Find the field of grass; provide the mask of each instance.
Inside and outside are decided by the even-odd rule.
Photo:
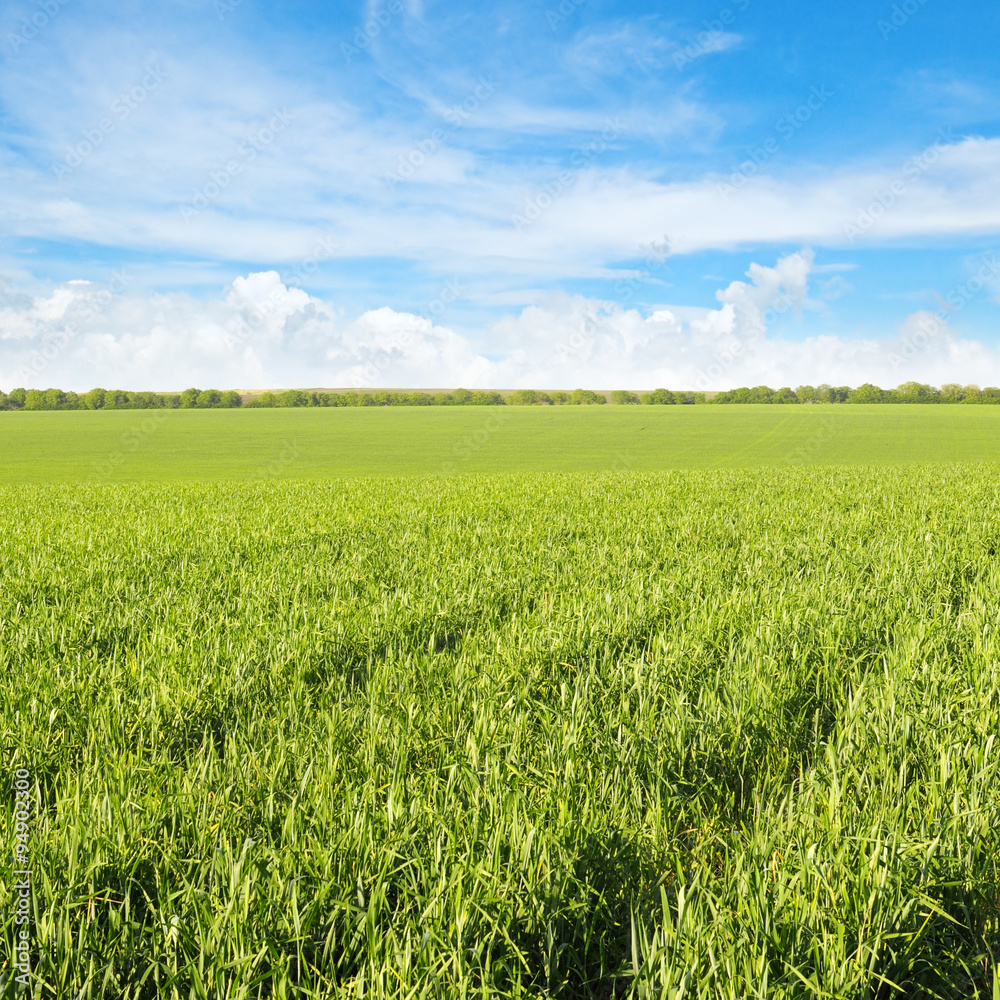
[[[28,773],[34,997],[711,998],[999,997],[1000,837],[1000,465],[951,463],[973,446],[955,428],[974,428],[981,450],[996,447],[994,414],[894,409],[875,435],[870,410],[838,410],[838,431],[815,460],[897,461],[929,454],[952,464],[270,482],[0,487],[0,744],[4,750],[0,852],[13,854],[15,775]],[[120,474],[245,474],[257,459],[250,427],[272,442],[301,438],[303,471],[433,471],[456,431],[471,434],[485,413],[421,413],[409,455],[398,430],[413,413],[289,412],[174,414]],[[697,454],[703,463],[777,462],[822,425],[824,410],[787,413],[679,409],[647,412],[514,413],[495,446],[531,466],[580,429],[564,462],[599,468],[623,442],[642,464]],[[112,439],[141,415],[52,414],[0,420],[1,432],[89,463],[81,416]],[[17,927],[8,908],[0,919],[0,961],[8,962]],[[255,456],[212,458],[226,434]],[[6,478],[44,478],[15,452]],[[925,438],[904,441],[898,421],[924,421]],[[0,898],[10,901],[17,875],[0,865]],[[501,463],[485,446],[464,468]],[[193,426],[217,432],[199,445]],[[395,440],[388,457],[368,450]]]
[[[470,407],[395,407],[339,409],[0,412],[0,483],[327,478],[334,476],[425,475],[506,472],[585,472],[826,464],[1000,460],[1000,407],[982,406],[734,406]]]

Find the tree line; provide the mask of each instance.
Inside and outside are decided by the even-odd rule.
[[[520,390],[507,394],[489,390],[473,391],[461,388],[448,392],[431,393],[419,391],[397,392],[382,390],[330,392],[312,392],[296,389],[242,395],[235,391],[188,389],[180,393],[134,392],[97,388],[81,394],[51,388],[44,390],[17,388],[6,394],[0,390],[0,409],[51,410],[230,408],[331,407],[381,406],[520,405],[600,405],[608,402],[606,394],[590,390],[541,392],[533,390]],[[693,393],[670,394],[670,402],[695,402]]]
[[[824,384],[817,386],[800,386],[793,390],[787,386],[776,390],[765,386],[743,387],[715,394],[711,401],[716,404],[737,403],[767,404],[840,403],[873,404],[928,404],[947,403],[1000,404],[1000,388],[994,387],[981,388],[977,385],[944,384],[939,388],[910,380],[893,389],[883,389],[868,382],[856,388],[845,386],[834,387]]]
[[[142,391],[108,390],[96,388],[85,393],[67,392],[53,388],[44,390],[15,388],[8,394],[0,390],[0,409],[17,410],[67,410],[191,408],[229,408],[242,406],[243,402],[241,394],[233,390],[226,391],[189,389],[177,394]]]
[[[505,394],[496,391],[457,389],[450,392],[394,392],[385,390],[329,392],[312,392],[296,389],[242,396],[238,391],[190,388],[178,393],[94,389],[80,394],[52,388],[46,390],[15,388],[9,394],[0,390],[0,410],[84,410],[220,408],[344,407],[370,406],[529,405],[636,405],[870,403],[946,403],[1000,404],[1000,388],[950,383],[937,388],[927,384],[908,381],[894,389],[883,389],[869,383],[856,387],[826,385],[772,388],[766,386],[744,387],[716,393],[673,391],[661,388],[648,392],[618,390],[608,393],[582,389],[549,392],[525,389]]]

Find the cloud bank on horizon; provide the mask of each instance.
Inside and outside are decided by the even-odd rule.
[[[735,281],[718,293],[716,309],[656,310],[649,314],[614,303],[555,293],[539,304],[492,322],[485,335],[497,354],[486,355],[469,339],[434,319],[462,289],[459,281],[450,282],[425,316],[382,307],[348,320],[324,300],[284,284],[275,270],[236,278],[223,298],[205,301],[179,291],[151,297],[78,281],[56,287],[47,297],[24,297],[0,310],[0,325],[6,331],[9,367],[0,370],[0,380],[28,387],[54,384],[79,391],[98,383],[116,386],[148,385],[153,372],[158,386],[293,387],[439,387],[443,384],[470,387],[681,387],[711,390],[734,384],[798,385],[817,381],[815,371],[833,384],[857,384],[868,379],[889,387],[906,380],[938,382],[943,371],[966,383],[1000,384],[1000,349],[957,335],[946,310],[912,312],[891,338],[869,339],[818,335],[799,340],[767,336],[776,321],[824,305],[809,298],[808,283],[815,255],[806,250],[781,258],[775,267],[751,266],[747,281]],[[954,312],[981,284],[973,277],[946,308]],[[1000,274],[1000,259],[985,262],[983,274]],[[115,280],[124,289],[130,276],[120,272]]]
[[[995,53],[1000,27],[983,1],[860,3],[848,10],[737,0],[710,7],[579,0],[505,3],[475,12],[453,2],[378,0],[331,10],[313,0],[265,5],[256,0],[176,0],[153,11],[137,3],[15,0],[0,16],[0,385],[179,389],[191,384],[256,388],[301,385],[718,388],[741,384],[1000,382],[1000,140]]]

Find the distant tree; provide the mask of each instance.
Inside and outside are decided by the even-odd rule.
[[[101,409],[104,405],[106,391],[102,388],[93,388],[81,397],[84,408],[89,409]]]
[[[26,400],[26,389],[18,387],[12,390],[8,396],[8,406],[12,409],[20,409],[24,408]]]
[[[658,388],[650,392],[644,393],[641,398],[641,403],[645,405],[673,405],[678,403],[674,393],[664,388]]]
[[[507,404],[516,406],[527,405],[532,405],[538,402],[536,390],[521,389],[510,393],[507,399]]]
[[[451,398],[454,405],[464,405],[468,403],[472,396],[471,391],[463,388],[458,388],[451,394]]]
[[[604,395],[591,390],[577,389],[571,393],[568,401],[570,405],[598,405],[606,403]]]
[[[9,403],[9,399],[6,393],[2,390],[0,390],[0,410],[5,410],[9,408],[8,403]]]
[[[48,388],[44,394],[44,409],[53,410],[64,409],[66,401],[66,395],[63,391],[53,388]]]
[[[131,400],[132,408],[143,409],[149,409],[160,408],[164,405],[163,399],[159,394],[149,391],[144,391],[131,394]]]
[[[636,393],[623,390],[615,390],[610,393],[610,403],[617,405],[630,405],[639,404],[639,398]]]
[[[677,394],[678,398],[678,402],[688,403],[702,405],[707,402],[707,395],[703,392],[696,392],[692,393],[685,393]],[[683,399],[679,398],[682,396],[686,397]]]
[[[201,391],[196,388],[189,388],[180,393],[180,399],[179,404],[180,408],[192,408],[197,406],[197,401]]]
[[[45,394],[42,390],[31,389],[27,391],[23,409],[32,411],[47,409]]]
[[[553,405],[568,405],[570,398],[570,394],[565,391],[557,390],[550,393],[550,398]]]
[[[129,394],[122,390],[109,390],[105,392],[103,409],[126,409],[131,408],[131,400]]]
[[[964,392],[962,385],[954,383],[946,383],[941,386],[938,392],[938,397],[941,403],[958,403],[963,400]]]
[[[242,398],[239,392],[232,390],[223,391],[220,397],[219,406],[226,408],[235,408],[242,406]]]
[[[863,404],[882,403],[887,401],[888,394],[879,387],[870,383],[866,383],[851,391],[848,401],[853,404]]]
[[[797,396],[790,387],[780,387],[773,395],[772,402],[776,404],[798,404],[799,400]]]
[[[892,391],[891,398],[893,402],[913,404],[922,403],[932,403],[938,401],[937,392],[932,386],[913,381],[909,381],[902,384]]]
[[[280,405],[278,398],[273,392],[266,391],[254,397],[245,404],[248,408],[273,408]]]
[[[75,410],[82,409],[81,398],[76,392],[70,391],[65,394],[65,399],[62,407],[67,410]]]
[[[308,407],[310,404],[310,397],[308,393],[302,390],[289,389],[283,392],[278,395],[278,406],[295,408]]]
[[[818,402],[817,391],[815,387],[808,385],[802,385],[795,388],[795,394],[801,404],[810,404]]]
[[[775,391],[767,386],[762,385],[752,388],[749,392],[747,402],[761,404],[774,402]]]
[[[985,404],[989,404],[993,405],[1000,404],[1000,388],[994,387],[986,387],[982,389],[981,398],[981,402]]]
[[[965,404],[980,404],[982,401],[982,391],[978,385],[971,384],[963,387],[962,394],[962,402]]]
[[[469,402],[472,405],[506,405],[506,400],[499,392],[483,390],[474,392]],[[541,398],[538,398],[538,402],[541,402]]]
[[[221,399],[221,391],[212,389],[207,389],[199,392],[195,400],[194,408],[214,408],[218,406]]]

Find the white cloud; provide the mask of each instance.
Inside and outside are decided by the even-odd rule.
[[[497,321],[480,335],[463,335],[430,318],[382,307],[348,319],[328,302],[281,282],[276,272],[254,272],[236,279],[221,297],[203,301],[185,294],[153,295],[131,290],[123,279],[116,292],[94,283],[68,282],[36,297],[8,293],[0,310],[0,388],[56,386],[79,391],[94,386],[175,390],[191,385],[244,388],[299,386],[476,387],[723,388],[744,384],[791,385],[822,382],[855,385],[868,381],[890,387],[906,380],[1000,383],[1000,351],[964,337],[938,314],[917,312],[903,319],[897,334],[880,338],[816,336],[798,342],[773,335],[778,316],[817,307],[808,295],[814,257],[805,250],[781,258],[773,267],[751,264],[745,281],[734,281],[717,293],[718,309],[665,305],[646,316],[613,303],[555,294]]]

